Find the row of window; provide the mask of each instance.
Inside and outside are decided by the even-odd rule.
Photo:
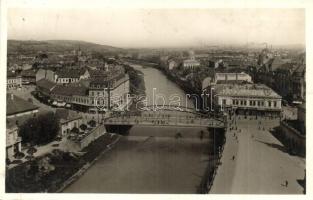
[[[57,82],[62,83],[66,83],[77,82],[80,80],[77,78],[58,78]]]
[[[233,99],[232,101],[232,105],[249,106],[253,106],[264,107],[265,105],[265,101],[257,100],[245,100]],[[268,105],[268,107],[272,107],[272,106],[276,108],[277,106],[277,101],[267,101]],[[223,105],[226,105],[226,99],[223,99]]]
[[[20,83],[21,81],[21,79],[7,79],[7,83]]]

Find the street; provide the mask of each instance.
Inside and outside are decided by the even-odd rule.
[[[226,142],[221,160],[221,164],[217,170],[217,174],[213,183],[210,193],[215,194],[224,194],[228,193],[237,194],[303,194],[303,188],[299,185],[298,180],[303,180],[305,167],[305,159],[296,156],[292,156],[288,154],[285,147],[270,133],[269,129],[278,125],[278,120],[263,119],[254,120],[242,119],[237,121],[237,125],[230,126],[237,126],[237,130],[228,131],[226,135]],[[285,186],[287,181],[289,186]]]

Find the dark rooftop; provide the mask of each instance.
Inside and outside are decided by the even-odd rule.
[[[19,113],[21,113],[38,109],[39,107],[17,96],[10,93],[7,93],[7,99],[6,97],[7,102],[7,106],[6,115],[11,115]]]
[[[57,118],[59,119],[61,123],[65,123],[64,122],[73,120],[78,119],[83,117],[79,115],[77,115],[79,114],[74,111],[70,110],[61,108],[57,108],[59,109],[56,109],[56,113],[55,113]]]
[[[84,74],[86,71],[86,69],[81,68],[75,69],[77,68],[67,68],[65,69],[61,69],[57,71],[56,70],[56,74],[57,74],[59,78],[80,78],[80,76]]]
[[[36,82],[36,84],[37,86],[45,89],[50,90],[57,85],[56,84],[56,83],[53,82],[43,78],[43,79],[40,80]]]
[[[65,86],[61,85],[57,85],[52,91],[53,94],[58,95],[70,96],[77,95],[83,96],[87,94],[88,88],[87,89],[84,85],[78,84],[70,84]]]

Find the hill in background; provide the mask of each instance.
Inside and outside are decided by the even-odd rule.
[[[38,41],[30,40],[26,41],[18,40],[8,40],[7,46],[8,48],[8,53],[15,53],[17,52],[26,54],[30,54],[40,52],[58,52],[71,51],[75,49],[77,50],[79,48],[83,51],[90,51],[102,53],[107,53],[114,52],[114,53],[123,51],[123,49],[110,46],[97,44],[88,42],[71,40],[54,40]]]

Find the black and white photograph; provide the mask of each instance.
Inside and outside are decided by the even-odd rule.
[[[4,171],[5,193],[82,193],[115,194],[294,194],[304,196],[306,192],[306,89],[306,11],[304,7],[246,8],[229,7],[221,8],[138,8],[128,7],[120,8],[81,6],[53,6],[38,3],[25,6],[9,6],[6,10],[6,59],[2,67],[6,88],[2,93],[6,95],[5,143]]]

